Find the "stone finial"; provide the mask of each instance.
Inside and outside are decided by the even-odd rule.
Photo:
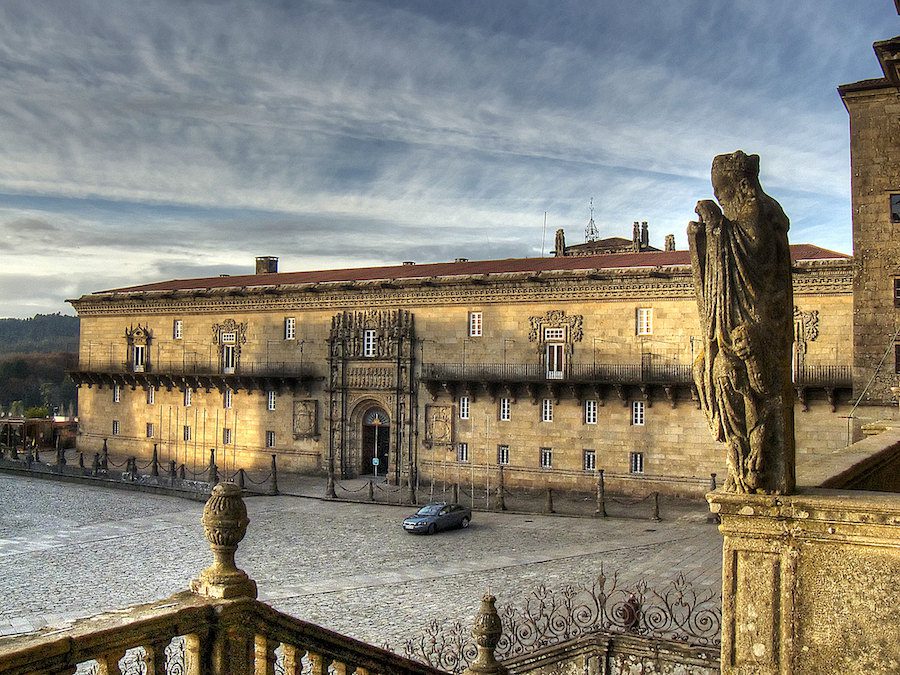
[[[502,635],[502,623],[495,606],[495,597],[487,592],[482,598],[480,608],[473,625],[472,635],[476,642],[478,653],[474,662],[464,671],[462,675],[506,675],[509,671],[495,659],[496,648]]]
[[[664,251],[675,251],[676,246],[674,234],[668,234],[665,237]]]
[[[557,229],[555,236],[555,253],[556,257],[564,257],[566,254],[566,248],[564,230],[562,229]]]
[[[215,486],[205,506],[201,520],[214,557],[213,564],[201,572],[198,577],[191,581],[190,589],[197,594],[215,598],[257,597],[257,587],[255,582],[243,571],[235,566],[235,554],[239,542],[244,538],[249,521],[245,504],[241,496],[241,490],[233,483],[222,483]]]

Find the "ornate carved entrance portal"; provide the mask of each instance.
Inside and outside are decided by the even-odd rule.
[[[414,436],[408,430],[416,424],[410,417],[416,415],[417,387],[413,376],[414,342],[413,315],[407,310],[368,310],[364,311],[345,311],[333,316],[329,345],[329,408],[328,412],[329,442],[328,470],[331,476],[345,478],[373,472],[372,458],[379,458],[379,473],[397,484],[412,473],[415,462]]]

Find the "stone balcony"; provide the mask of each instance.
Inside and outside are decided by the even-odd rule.
[[[294,391],[309,393],[313,384],[324,379],[310,364],[299,361],[250,361],[240,360],[233,369],[224,369],[218,360],[199,359],[149,362],[139,368],[126,361],[92,359],[80,361],[78,367],[68,372],[77,386],[111,386],[150,387],[173,389],[220,389],[245,390],[252,392],[257,390]]]
[[[688,400],[699,406],[690,365],[678,363],[629,363],[573,364],[560,371],[548,372],[543,364],[475,363],[427,363],[422,366],[421,379],[434,401],[443,392],[454,398],[464,394],[473,397],[486,393],[493,401],[500,395],[515,399],[527,396],[534,402],[547,396],[558,401],[564,397],[573,397],[580,402],[589,397],[603,401],[614,397],[624,404],[636,399],[651,403],[656,399],[666,400],[674,407],[678,401]],[[840,391],[847,393],[853,388],[851,366],[805,366],[795,373],[795,388],[797,399],[805,411],[810,395],[823,394],[834,411]]]

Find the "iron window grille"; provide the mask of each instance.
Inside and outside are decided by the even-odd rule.
[[[118,420],[112,420],[112,435],[118,435],[119,433],[120,425]]]
[[[155,404],[155,392],[156,390],[154,385],[149,385],[147,391],[147,404]]]
[[[276,442],[275,432],[268,429],[265,433],[265,447],[269,449],[275,448]]]
[[[119,403],[121,399],[121,389],[120,385],[116,384],[113,387],[113,403]]]
[[[637,452],[630,452],[630,473],[635,474],[644,474],[644,457],[643,453]]]
[[[469,462],[468,443],[460,442],[457,447],[457,458],[458,462]]]
[[[591,472],[596,471],[596,454],[595,450],[591,449],[585,449],[583,453],[583,467],[584,471]]]
[[[146,437],[149,438],[153,438],[154,436],[154,424],[152,423],[147,423],[146,426]]]
[[[192,404],[192,389],[187,387],[184,391],[184,397],[183,401],[185,407],[190,407]]]
[[[509,465],[509,445],[498,445],[497,461],[499,465]]]
[[[540,450],[540,467],[544,469],[548,469],[552,468],[552,448],[546,447],[541,447]]]

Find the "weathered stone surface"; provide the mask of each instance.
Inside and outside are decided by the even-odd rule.
[[[721,517],[720,531],[724,534],[723,584],[722,672],[763,674],[894,673],[900,669],[900,589],[895,582],[900,574],[900,501],[892,494],[804,489],[798,494],[784,497],[714,493],[707,495],[713,512]]]
[[[790,255],[787,237],[789,222],[779,204],[763,191],[759,183],[759,157],[738,151],[729,155],[718,155],[712,162],[712,181],[714,192],[722,208],[710,199],[698,202],[696,211],[701,220],[689,224],[688,232],[702,333],[702,350],[693,367],[700,400],[716,439],[725,443],[728,472],[725,491],[748,493],[788,494],[794,490],[794,439],[791,376],[791,347],[793,340],[793,302]]]

